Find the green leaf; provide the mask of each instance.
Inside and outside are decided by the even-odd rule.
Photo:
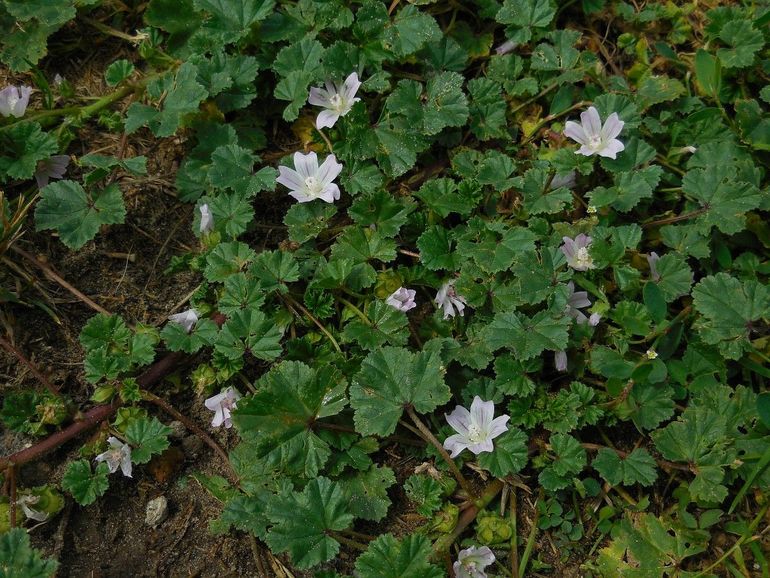
[[[149,462],[152,456],[161,453],[169,447],[169,442],[168,437],[172,430],[160,422],[156,417],[150,419],[146,418],[142,418],[131,421],[125,432],[126,440],[132,445],[131,458],[132,463],[143,464]]]
[[[417,534],[408,535],[398,541],[390,534],[385,534],[370,543],[367,551],[358,557],[355,564],[357,575],[361,578],[441,578],[444,574],[441,568],[430,563],[431,545],[427,537]]]
[[[455,72],[443,72],[431,78],[427,83],[426,100],[424,107],[424,124],[425,134],[430,135],[436,134],[447,127],[456,127],[463,126],[468,119],[469,111],[467,99],[462,90],[463,76]]]
[[[201,17],[194,9],[193,0],[151,0],[144,14],[144,19],[149,25],[166,31],[173,34],[188,31],[197,28],[201,21]]]
[[[370,228],[352,227],[345,228],[332,249],[332,258],[350,259],[355,263],[365,263],[371,260],[378,260],[384,262],[392,261],[396,256],[396,243],[391,239],[386,238],[379,232]]]
[[[441,30],[433,17],[428,14],[422,12],[416,7],[412,5],[407,5],[396,14],[392,24],[385,31],[386,44],[398,57],[402,58],[411,55],[428,43],[439,41],[442,35]]]
[[[0,158],[0,182],[6,182],[10,179],[28,179],[34,176],[39,161],[44,160],[58,152],[58,145],[56,139],[50,135],[43,132],[40,125],[35,122],[25,122],[11,126],[0,134],[0,147],[4,154]]]
[[[4,5],[10,14],[18,20],[24,22],[32,19],[36,19],[47,26],[59,26],[74,18],[76,13],[72,0],[4,0]]]
[[[528,460],[528,436],[517,428],[509,428],[507,432],[494,440],[494,452],[484,452],[478,456],[479,465],[490,472],[493,476],[501,478],[510,475],[519,473],[526,465]]]
[[[404,484],[406,494],[410,501],[416,505],[417,512],[426,518],[431,517],[433,513],[441,507],[443,500],[443,486],[435,479],[427,475],[422,475],[414,474],[409,476]]]
[[[397,235],[400,229],[407,221],[409,215],[415,210],[416,206],[410,199],[397,199],[391,194],[381,189],[371,194],[359,196],[347,212],[359,226],[374,228],[384,237],[392,237]]]
[[[357,518],[378,522],[386,515],[391,502],[387,494],[387,489],[397,482],[393,470],[385,466],[372,466],[367,472],[358,472],[351,477],[346,477],[341,480],[348,505],[349,512]]]
[[[504,347],[512,349],[518,359],[524,361],[539,355],[545,350],[558,351],[566,349],[570,324],[570,318],[564,316],[554,317],[549,311],[542,311],[533,317],[513,312],[498,313],[487,328],[487,340],[490,346],[494,350]]]
[[[662,292],[665,299],[669,303],[682,296],[689,294],[693,281],[693,273],[685,258],[681,255],[677,253],[668,253],[659,258],[655,265],[660,278],[656,283]]]
[[[51,578],[57,570],[58,562],[54,560],[42,558],[40,552],[32,548],[29,536],[26,530],[22,528],[13,528],[6,533],[0,535],[0,577],[5,578]]]
[[[765,284],[755,281],[742,282],[724,272],[702,279],[692,290],[695,310],[703,316],[695,326],[706,343],[719,346],[720,352],[729,359],[738,359],[744,351],[752,349],[749,340],[752,329],[752,323],[770,314],[770,292]]]
[[[267,457],[268,462],[288,471],[296,471],[309,478],[314,478],[331,454],[328,444],[313,432],[312,426],[317,419],[338,414],[346,404],[344,378],[332,367],[327,365],[315,371],[303,363],[291,361],[275,366],[256,383],[257,393],[240,401],[237,408],[233,413],[233,421],[244,439],[256,442],[257,457]]]
[[[337,531],[347,529],[352,523],[354,516],[347,511],[345,494],[339,484],[324,477],[319,477],[309,482],[302,493],[294,492],[285,496],[277,495],[268,504],[268,516],[272,524],[265,541],[274,552],[288,552],[293,563],[300,569],[308,568],[333,558],[339,552],[339,543],[328,535],[328,531]]]
[[[38,63],[47,53],[47,39],[60,27],[47,25],[37,20],[31,20],[24,23],[23,27],[14,25],[16,19],[10,18],[12,28],[4,27],[5,35],[2,42],[2,50],[0,54],[0,59],[14,72],[25,72]]]
[[[556,14],[555,7],[549,0],[504,0],[503,4],[495,18],[500,24],[506,24],[525,29],[526,31],[525,35],[516,37],[519,42],[527,42],[531,36],[530,28],[544,28],[548,26]]]
[[[256,157],[244,148],[234,144],[219,146],[212,154],[211,159],[212,163],[208,175],[211,186],[217,189],[231,189],[241,195],[250,196],[250,186],[253,175],[253,167]]]
[[[162,109],[158,110],[139,103],[134,103],[128,108],[126,120],[126,133],[130,134],[143,126],[148,126],[156,137],[165,137],[172,136],[182,124],[185,116],[197,112],[200,102],[207,97],[207,93],[203,86],[197,82],[197,68],[191,62],[184,62],[175,73],[169,72],[160,79],[149,84],[147,90],[149,95],[156,100],[162,100]]]
[[[551,491],[565,488],[572,483],[572,479],[583,470],[587,460],[586,453],[579,442],[573,436],[558,433],[552,435],[550,439],[551,447],[555,455],[554,461],[541,471],[538,479],[545,489]]]
[[[234,42],[248,34],[252,25],[267,18],[273,11],[275,0],[194,0],[195,8],[209,13],[212,17],[205,22],[207,28],[221,35],[224,42]]]
[[[433,346],[415,354],[403,348],[385,347],[371,353],[363,361],[350,389],[351,405],[355,411],[354,420],[357,431],[363,435],[375,434],[381,436],[386,436],[393,433],[406,405],[411,403],[417,413],[429,413],[450,399],[451,394],[443,379],[444,370],[440,354],[437,347]]]
[[[708,234],[713,226],[726,234],[735,234],[746,228],[745,213],[760,206],[763,198],[759,190],[754,184],[739,180],[736,167],[728,164],[715,164],[703,169],[691,169],[683,176],[682,187],[684,193],[690,195],[700,203],[703,214],[696,217],[695,222],[702,234]]]
[[[288,210],[284,218],[284,224],[289,228],[289,238],[293,241],[301,244],[315,238],[326,229],[329,224],[330,219],[336,214],[338,209],[335,205],[321,202],[312,202],[310,203],[295,203]]]
[[[500,84],[488,78],[475,78],[468,81],[468,90],[471,96],[470,106],[469,104],[470,126],[471,130],[478,139],[483,141],[491,139],[504,137],[506,133],[507,121],[506,116],[507,106],[502,94],[502,88]]]
[[[517,179],[517,184],[524,196],[524,207],[532,215],[545,213],[552,214],[561,212],[573,200],[571,191],[565,187],[552,188],[552,176],[546,169],[535,167],[527,171],[522,178]]]
[[[62,479],[62,488],[70,493],[80,505],[86,506],[91,504],[99,497],[105,493],[109,486],[108,477],[109,468],[106,462],[102,462],[97,465],[96,470],[92,472],[90,463],[86,460],[82,459],[76,461],[70,462],[66,470]]]
[[[62,242],[71,249],[78,249],[95,237],[102,225],[123,223],[126,215],[122,194],[117,184],[112,184],[99,193],[87,193],[78,182],[64,180],[47,185],[41,192],[41,198],[35,209],[36,228],[38,231],[52,229],[57,231]]]
[[[760,420],[766,428],[770,429],[770,392],[762,392],[757,398],[757,412]]]
[[[273,320],[266,317],[261,311],[252,309],[237,310],[225,323],[215,344],[215,351],[232,360],[241,359],[245,354],[249,353],[257,359],[271,360],[280,356],[283,350],[280,343],[283,333],[282,328],[276,325]]]
[[[637,483],[643,486],[649,486],[654,482],[657,476],[655,469],[656,465],[654,460],[647,450],[639,447],[622,459],[617,452],[608,448],[601,448],[591,464],[607,482],[614,486],[621,484],[630,485]]]
[[[106,83],[110,86],[115,86],[127,79],[132,75],[135,69],[133,64],[129,61],[125,59],[121,59],[112,63],[105,71],[105,77]]]
[[[376,350],[387,343],[398,346],[405,345],[409,336],[407,315],[382,301],[376,301],[369,304],[366,309],[366,315],[371,323],[370,324],[357,317],[349,322],[343,330],[343,339],[347,342],[356,342],[363,348],[369,351]]]
[[[695,58],[695,69],[697,81],[703,93],[718,100],[722,85],[721,60],[711,54],[703,49],[698,49]]]
[[[211,282],[223,282],[230,276],[238,273],[245,269],[251,262],[255,260],[255,252],[245,243],[237,242],[220,243],[207,257],[204,271],[204,275],[207,280]],[[260,253],[260,257],[263,257],[264,253]]]
[[[291,252],[278,250],[276,251],[264,251],[259,254],[249,272],[260,280],[262,287],[265,292],[270,292],[278,290],[281,294],[288,292],[287,283],[293,282],[299,280],[299,267],[296,259]]]
[[[744,68],[753,64],[756,53],[764,47],[764,38],[762,32],[756,30],[750,20],[736,20],[725,23],[719,34],[720,39],[731,48],[718,48],[717,55],[724,68]]]
[[[458,267],[460,260],[459,256],[452,250],[452,244],[451,233],[439,225],[435,225],[427,228],[417,240],[417,246],[420,252],[420,261],[427,269],[434,270],[445,269],[450,271],[454,271]]]

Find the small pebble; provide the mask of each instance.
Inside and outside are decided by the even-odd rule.
[[[148,502],[146,509],[145,523],[153,528],[155,528],[165,520],[168,514],[168,503],[165,496],[160,496],[153,499]]]

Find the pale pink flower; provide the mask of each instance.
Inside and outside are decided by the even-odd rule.
[[[660,279],[660,275],[657,269],[657,262],[661,257],[655,252],[651,252],[646,258],[648,263],[653,281],[658,282]]]
[[[592,242],[592,238],[582,233],[576,236],[574,240],[568,237],[563,237],[563,244],[560,248],[565,256],[569,266],[578,271],[584,271],[594,268],[593,259],[589,252],[589,248]]]
[[[565,350],[555,351],[554,358],[554,362],[556,370],[560,372],[566,372],[567,370],[568,360],[567,355]]]
[[[219,394],[205,400],[204,404],[207,409],[216,412],[211,424],[214,427],[219,427],[224,424],[226,428],[232,428],[231,411],[236,408],[237,401],[242,397],[233,387],[229,387]]]
[[[213,216],[208,205],[204,203],[199,207],[199,211],[201,215],[199,227],[199,232],[203,234],[209,232],[213,229],[214,225],[214,221]]]
[[[610,114],[603,126],[597,109],[592,106],[581,114],[581,122],[566,121],[564,134],[582,145],[576,152],[585,156],[591,156],[595,154],[608,158],[615,159],[618,153],[624,150],[624,144],[616,138],[622,130],[624,122],[620,120],[617,113]]]
[[[504,55],[509,53],[513,51],[517,45],[517,42],[511,40],[507,40],[496,47],[495,51],[497,55]]]
[[[316,126],[319,130],[325,127],[332,127],[341,116],[345,116],[360,99],[355,96],[362,83],[359,81],[357,73],[353,72],[347,77],[342,85],[327,80],[325,84],[326,89],[311,87],[308,100],[309,104],[323,107],[327,109],[320,112],[316,120]]]
[[[475,396],[471,406],[470,410],[458,405],[452,413],[445,416],[450,426],[459,433],[449,436],[444,442],[443,447],[451,452],[450,457],[454,458],[460,454],[464,449],[468,449],[475,454],[494,451],[492,440],[508,430],[506,423],[511,419],[508,415],[503,415],[493,419],[494,415],[494,403],[490,401],[483,401],[479,396]]]
[[[59,179],[63,178],[71,158],[67,155],[55,155],[38,162],[34,176],[37,182],[38,188],[43,188],[49,183],[50,179]]]
[[[594,327],[598,325],[601,319],[601,315],[598,313],[592,313],[589,318],[588,322],[590,326]]]
[[[32,87],[24,86],[19,87],[13,86],[8,86],[0,91],[0,115],[5,117],[12,116],[20,119],[24,114],[28,105],[30,96],[32,91]]]
[[[458,314],[462,316],[467,302],[465,298],[457,293],[454,287],[454,280],[445,283],[438,292],[434,300],[437,306],[443,309],[443,317],[445,320]]]
[[[107,441],[111,448],[95,457],[95,461],[98,462],[106,461],[110,473],[114,473],[119,466],[124,476],[132,478],[131,448],[128,444],[124,443],[111,435]]]
[[[565,310],[565,312],[576,320],[578,324],[584,324],[589,321],[588,317],[579,308],[590,307],[591,303],[587,296],[587,291],[575,291],[574,283],[570,281],[567,286],[570,292]]]
[[[392,307],[400,311],[405,312],[410,310],[416,306],[415,300],[416,292],[415,290],[408,289],[401,287],[393,293],[386,299],[386,303]]]
[[[453,568],[456,578],[488,578],[484,569],[495,561],[495,556],[489,547],[485,546],[479,547],[472,546],[459,552],[458,559],[454,564]]]
[[[337,162],[335,155],[329,155],[319,167],[316,152],[305,154],[298,152],[294,154],[294,169],[279,165],[280,176],[275,180],[290,189],[289,195],[301,203],[319,199],[331,204],[340,198],[340,192],[338,186],[332,182],[341,172],[343,165]]]
[[[197,312],[193,309],[189,309],[183,312],[171,315],[167,318],[173,322],[179,324],[184,328],[187,333],[191,332],[195,326],[198,320]]]

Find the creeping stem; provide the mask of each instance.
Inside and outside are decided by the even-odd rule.
[[[419,418],[411,405],[406,407],[406,411],[425,440],[429,442],[435,447],[447,464],[460,485],[471,500],[475,495],[470,485],[446,450]]]

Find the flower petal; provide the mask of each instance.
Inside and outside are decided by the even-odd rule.
[[[352,72],[345,80],[342,89],[342,96],[345,101],[352,101],[361,85],[362,84],[359,80],[357,72]]]
[[[601,134],[602,125],[599,113],[595,107],[591,106],[588,110],[581,113],[581,123],[585,132],[588,137],[599,137]]]
[[[564,135],[572,139],[582,145],[586,145],[588,141],[587,136],[583,128],[579,123],[572,121],[567,121],[565,125]]]
[[[616,158],[618,153],[623,151],[625,148],[624,144],[620,140],[615,139],[608,142],[604,148],[598,151],[598,154],[603,157],[614,159]]]
[[[315,87],[311,87],[308,99],[308,103],[315,106],[328,106],[330,97],[326,90],[319,88]]]
[[[316,121],[316,128],[320,130],[325,127],[332,127],[340,117],[339,113],[333,110],[322,110],[318,115]]]
[[[311,151],[309,154],[303,154],[297,151],[294,155],[294,160],[295,168],[303,180],[309,177],[316,177],[318,170],[318,162],[316,153]]]
[[[470,409],[471,423],[477,425],[482,432],[487,432],[494,416],[494,401],[483,401],[479,396],[475,396],[471,405]]]
[[[305,185],[304,180],[298,172],[288,167],[283,166],[279,166],[279,177],[275,178],[277,183],[282,184],[290,189],[299,191],[303,190]]]
[[[341,172],[343,168],[342,164],[338,163],[335,155],[332,154],[327,157],[319,168],[317,174],[317,178],[325,187],[332,183]]]
[[[620,120],[617,113],[612,113],[605,122],[601,132],[602,140],[611,140],[618,136],[622,130],[625,123]]]
[[[450,426],[461,435],[468,435],[468,429],[471,423],[471,414],[465,407],[457,405],[451,414],[446,414],[445,416]]]
[[[462,436],[458,434],[453,434],[455,435],[450,436],[444,441],[443,446],[446,450],[450,451],[450,457],[453,458],[457,457],[464,449],[468,448],[467,440]]]
[[[507,415],[501,415],[494,419],[491,423],[489,429],[489,439],[493,439],[504,433],[508,430],[507,424],[511,417]]]
[[[332,183],[332,184],[327,185],[319,195],[318,197],[328,203],[332,203],[340,198],[340,193],[339,189],[337,185]]]

